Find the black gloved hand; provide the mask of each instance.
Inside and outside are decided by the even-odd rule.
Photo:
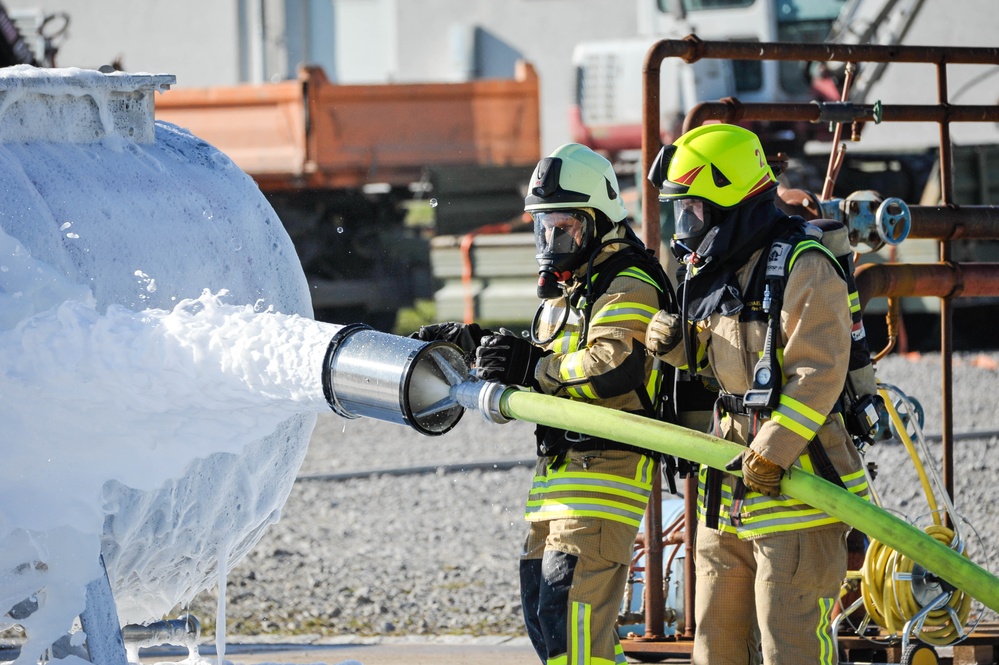
[[[476,350],[475,361],[477,377],[483,380],[494,380],[509,384],[539,388],[534,376],[538,361],[550,353],[522,338],[506,334],[484,336]]]
[[[485,329],[474,323],[468,324],[452,321],[421,326],[419,330],[409,335],[409,337],[423,341],[445,341],[453,343],[460,347],[467,357],[471,358],[484,336],[491,335],[492,331]]]

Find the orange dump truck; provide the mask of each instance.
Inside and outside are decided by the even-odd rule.
[[[436,234],[461,234],[480,226],[519,217],[523,203],[523,189],[540,155],[538,78],[531,64],[520,62],[514,79],[493,79],[454,83],[343,85],[330,83],[319,67],[302,68],[296,81],[198,89],[173,88],[156,98],[156,118],[181,126],[220,149],[257,182],[292,237],[310,285],[317,318],[340,323],[363,321],[390,331],[398,310],[419,298],[432,298],[435,287],[430,266],[429,238]],[[413,222],[422,211],[425,223]]]

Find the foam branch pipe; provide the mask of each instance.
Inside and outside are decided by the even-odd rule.
[[[467,381],[452,387],[452,396],[464,407],[480,411],[487,420],[500,423],[515,419],[566,429],[618,441],[703,464],[720,470],[743,449],[739,444],[675,425],[598,406],[526,391],[491,382]],[[870,502],[810,473],[795,469],[781,480],[782,492],[837,518],[916,562],[938,577],[965,592],[995,611],[999,611],[999,579],[943,543]]]

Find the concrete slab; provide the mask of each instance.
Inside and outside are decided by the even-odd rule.
[[[470,663],[481,665],[538,665],[539,660],[527,638],[433,639],[401,638],[397,640],[386,639],[367,641],[360,640],[330,644],[230,644],[226,647],[225,660],[236,665],[320,665],[334,665],[348,662],[352,665],[456,665]],[[156,665],[160,663],[176,663],[187,656],[186,650],[172,647],[161,647],[154,649],[143,649],[140,653],[141,665]],[[207,660],[215,660],[214,646],[202,645],[199,650],[200,655]]]

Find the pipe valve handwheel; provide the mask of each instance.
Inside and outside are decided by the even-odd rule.
[[[888,197],[879,205],[875,214],[875,224],[878,236],[885,245],[896,246],[906,239],[911,227],[911,213],[907,205],[902,199],[895,197]]]

